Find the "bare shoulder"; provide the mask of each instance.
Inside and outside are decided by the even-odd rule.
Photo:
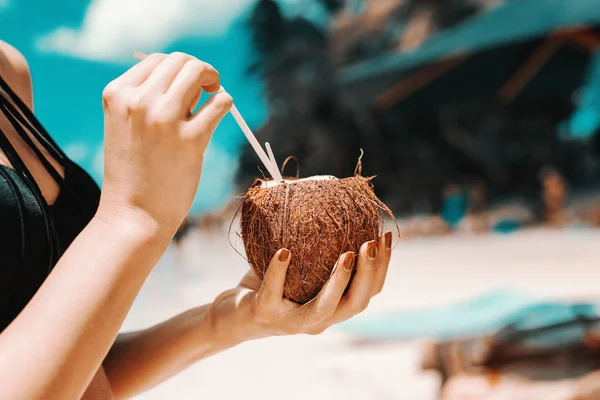
[[[30,70],[27,62],[23,54],[10,44],[0,40],[0,74],[22,100],[32,109],[33,105],[32,84]]]

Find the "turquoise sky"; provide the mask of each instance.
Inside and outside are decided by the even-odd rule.
[[[37,116],[57,141],[74,160],[79,163],[100,183],[102,179],[102,142],[103,132],[101,94],[105,85],[122,73],[135,62],[131,56],[133,51],[156,52],[184,51],[211,63],[220,70],[224,87],[232,94],[237,106],[251,127],[259,127],[267,115],[259,81],[245,74],[251,59],[248,33],[243,23],[254,0],[55,0],[51,1],[17,0],[0,0],[0,38],[17,47],[28,59],[33,76],[35,109]],[[232,182],[236,167],[236,153],[245,139],[231,116],[227,116],[215,134],[207,153],[203,177],[194,208],[195,212],[219,208],[234,194]],[[583,97],[583,109],[575,115],[570,132],[583,137],[600,123],[600,97],[597,90],[587,90]],[[309,0],[280,0],[287,13],[300,13],[314,20],[322,20],[323,11]],[[590,81],[596,89],[600,87],[600,68],[595,68],[590,75]]]

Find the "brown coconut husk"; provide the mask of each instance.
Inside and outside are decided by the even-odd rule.
[[[316,177],[304,179],[286,179],[284,183],[276,184],[272,181],[257,179],[245,195],[240,220],[242,237],[248,262],[261,280],[274,254],[281,248],[288,248],[292,255],[284,288],[284,297],[300,304],[305,304],[315,297],[329,278],[338,258],[348,251],[358,252],[363,243],[377,239],[382,233],[385,215],[393,216],[388,207],[379,200],[373,191],[372,179],[358,175],[343,179],[331,177]]]

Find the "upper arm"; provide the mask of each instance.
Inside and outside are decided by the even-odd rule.
[[[9,44],[0,40],[0,74],[8,84],[25,103],[33,111],[33,101],[32,84],[30,70],[27,62],[24,56],[15,48]]]

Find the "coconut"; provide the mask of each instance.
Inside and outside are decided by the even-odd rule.
[[[371,179],[357,175],[353,177],[341,179],[331,176],[319,176],[301,179],[286,179],[281,182],[257,179],[244,196],[240,221],[242,238],[248,262],[259,278],[262,279],[274,254],[281,248],[288,248],[292,255],[284,287],[284,297],[297,303],[305,304],[316,296],[329,278],[339,257],[350,250],[357,253],[363,243],[377,239],[382,233],[385,212],[392,217],[391,211],[375,196]]]

